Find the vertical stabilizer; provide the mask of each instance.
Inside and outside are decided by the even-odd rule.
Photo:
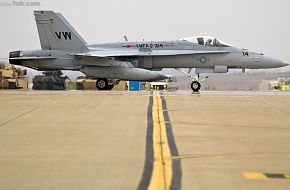
[[[84,51],[88,49],[84,40],[68,22],[60,13],[55,13],[52,11],[34,11],[35,18],[38,30],[42,50],[57,50],[80,51]]]

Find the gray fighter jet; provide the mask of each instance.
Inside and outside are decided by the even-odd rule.
[[[109,90],[121,80],[144,81],[159,81],[167,77],[159,72],[164,68],[195,68],[195,75],[191,84],[192,91],[198,91],[201,86],[199,80],[199,73],[227,73],[229,69],[261,69],[282,67],[289,65],[279,60],[260,53],[253,52],[246,49],[238,49],[216,38],[206,36],[192,37],[171,41],[151,41],[131,42],[127,41],[115,43],[111,43],[88,45],[85,41],[60,13],[56,13],[52,11],[34,11],[35,18],[41,44],[41,50],[17,51],[10,52],[9,57],[9,62],[14,65],[19,65],[39,70],[75,70],[80,71],[93,78],[97,79],[96,87],[101,90]]]

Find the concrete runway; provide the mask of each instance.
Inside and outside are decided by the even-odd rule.
[[[193,95],[189,92],[157,92],[152,95],[148,92],[137,92],[53,91],[0,91],[0,189],[8,190],[13,189],[62,189],[170,189],[200,189],[204,190],[221,189],[256,189],[273,190],[290,189],[290,93],[220,92],[203,92],[199,95]]]

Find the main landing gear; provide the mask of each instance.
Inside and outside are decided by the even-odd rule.
[[[110,83],[112,82],[106,79],[98,79],[96,82],[96,86],[98,90],[112,90],[114,86],[115,85]]]

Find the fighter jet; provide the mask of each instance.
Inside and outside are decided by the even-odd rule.
[[[229,69],[262,69],[283,67],[289,64],[260,53],[234,47],[214,37],[205,36],[191,37],[170,41],[149,41],[131,42],[127,41],[115,43],[108,43],[88,45],[85,41],[61,14],[50,11],[34,11],[35,18],[41,45],[41,50],[16,51],[10,52],[9,57],[10,64],[23,66],[39,70],[73,70],[80,71],[92,78],[96,79],[96,87],[100,90],[111,90],[120,80],[143,81],[157,81],[167,78],[160,71],[164,68],[195,68],[195,73],[191,85],[192,91],[199,91],[201,87],[200,83],[199,74],[204,73],[227,73]]]

